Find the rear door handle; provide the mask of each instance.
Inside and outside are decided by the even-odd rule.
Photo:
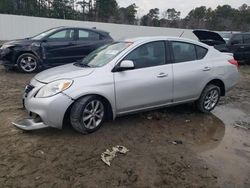
[[[156,76],[159,78],[163,78],[168,76],[168,74],[164,73],[160,73],[160,74]]]
[[[204,67],[203,71],[210,71],[212,69],[209,67]]]

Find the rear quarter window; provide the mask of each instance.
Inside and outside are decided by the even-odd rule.
[[[195,46],[196,50],[197,58],[197,60],[199,60],[203,59],[206,55],[208,51],[206,48],[199,46]]]

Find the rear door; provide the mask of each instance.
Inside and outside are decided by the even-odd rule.
[[[199,96],[207,81],[210,76],[211,67],[209,62],[203,59],[206,55],[208,50],[206,48],[189,43],[176,41],[172,41],[171,44],[172,47],[173,61],[174,87],[173,92],[174,102],[182,102],[191,100],[195,99]]]
[[[42,48],[45,56],[46,62],[54,66],[55,65],[69,63],[74,61],[76,56],[75,51],[76,42],[75,37],[76,39],[75,33],[76,33],[75,29],[64,29],[54,33],[47,37],[46,42],[42,42]]]
[[[118,72],[114,72],[115,85],[116,101],[116,105],[118,113],[124,113],[156,106],[167,104],[172,102],[173,95],[172,91],[173,83],[172,64],[167,64],[168,60],[169,54],[166,49],[166,45],[165,41],[157,41],[141,45],[125,57],[124,60],[132,60],[135,65],[135,69]]]

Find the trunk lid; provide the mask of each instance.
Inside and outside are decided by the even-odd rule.
[[[212,31],[204,30],[194,30],[193,32],[199,40],[199,41],[208,45],[213,46],[219,45],[226,44],[225,40],[217,33]]]

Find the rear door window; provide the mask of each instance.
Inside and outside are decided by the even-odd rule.
[[[196,52],[195,45],[189,43],[181,42],[172,42],[173,53],[175,62],[176,63],[186,62],[196,60]]]
[[[203,47],[193,44],[185,42],[181,42],[173,41],[172,44],[173,53],[174,57],[174,62],[177,63],[187,62],[192,61],[199,60],[203,59],[206,55],[208,51],[208,49],[204,47]]]

